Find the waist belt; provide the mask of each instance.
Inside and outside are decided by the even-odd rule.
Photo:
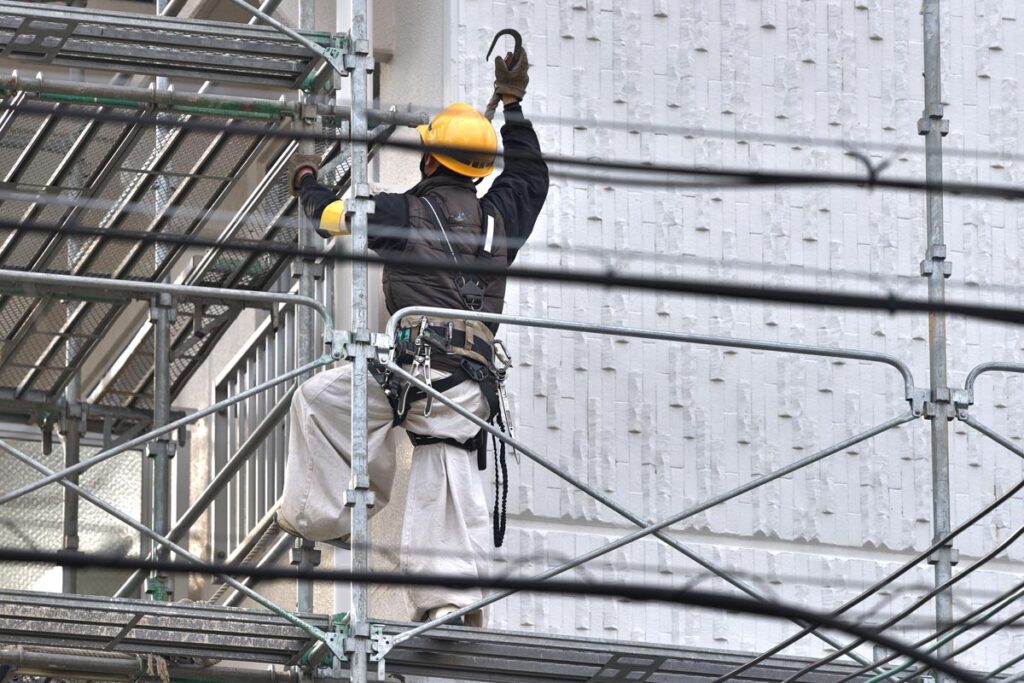
[[[422,331],[420,327],[406,327],[399,330],[396,336],[396,359],[399,364],[410,361],[415,355],[417,338],[422,336],[423,340],[435,350],[448,355],[464,356],[483,363],[493,369],[494,353],[492,341],[473,333],[471,341],[467,342],[467,332],[454,326],[450,327],[440,325],[427,325]]]

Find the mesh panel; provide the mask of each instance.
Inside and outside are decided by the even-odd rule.
[[[53,552],[62,548],[62,487],[50,485],[7,504],[5,513],[0,519],[0,546]],[[129,452],[91,468],[81,475],[81,485],[135,519],[139,519],[141,492],[141,456],[136,452]],[[84,502],[80,504],[79,536],[81,551],[88,553],[115,553],[127,556],[138,553],[138,534],[99,509]],[[61,586],[61,571],[48,566],[19,564],[0,564],[0,585],[15,589],[60,591]],[[50,469],[61,469],[65,458],[60,442],[55,439],[53,452],[44,456],[40,442],[7,441],[12,445]],[[41,478],[40,472],[9,458],[4,465],[5,485],[13,489]],[[84,459],[96,454],[98,449],[84,447],[80,455]]]
[[[189,235],[201,226],[207,210],[215,209],[234,179],[244,168],[260,138],[255,135],[220,136],[209,133],[190,133],[182,129],[135,129],[130,146],[117,136],[129,127],[123,125],[96,129],[81,152],[82,158],[74,172],[79,176],[97,176],[105,163],[114,161],[117,169],[105,175],[88,192],[97,204],[81,211],[74,222],[89,227],[108,227],[130,231],[163,231]],[[80,237],[64,244],[46,234],[30,234],[20,240],[10,254],[23,267],[106,277],[153,280],[181,250],[168,245]],[[23,388],[35,388],[54,395],[68,379],[68,339],[79,342],[70,348],[72,367],[82,360],[122,307],[85,303],[61,338],[43,339],[61,333],[61,329],[35,328],[20,333],[24,341],[20,356],[10,359],[10,371],[0,367],[0,384],[29,381]],[[151,349],[137,361],[126,366],[124,379],[119,378],[111,388],[112,404],[127,405],[138,390],[146,392],[152,367]],[[26,312],[20,308],[7,313],[8,302],[0,304],[0,325],[10,319],[7,339],[17,333],[18,317]],[[47,221],[56,223],[66,218],[67,208],[45,207]],[[0,209],[22,217],[30,205],[0,204]],[[152,402],[147,399],[139,405],[147,409]],[[189,327],[189,319],[181,320],[182,329]],[[253,124],[253,132],[259,132],[263,124]],[[31,366],[41,367],[39,372],[29,373]],[[44,265],[37,262],[46,253]]]
[[[8,181],[48,187],[50,195],[65,200],[59,203],[0,201],[0,220],[19,221],[27,218],[47,224],[191,234],[203,227],[207,210],[215,209],[252,157],[266,123],[251,123],[252,135],[193,132],[181,129],[94,122],[80,119],[56,119],[50,124],[40,115],[14,115],[0,136],[0,168]],[[81,303],[69,318],[66,304],[19,297],[0,298],[0,330],[6,343],[0,358],[0,387],[35,389],[55,396],[122,310],[121,304]],[[27,232],[0,243],[0,266],[118,278],[154,280],[182,250],[173,246]],[[235,238],[293,243],[297,236],[293,199],[286,189],[286,172],[282,169],[235,232]],[[262,290],[272,284],[287,260],[274,254],[220,251],[193,280],[200,284]],[[200,324],[209,334],[197,339],[193,334],[192,307],[181,304],[173,331],[172,383],[179,389],[231,318],[223,307],[204,308]],[[152,336],[139,343],[106,388],[100,402],[149,410],[152,405]],[[88,199],[90,204],[73,210],[71,205],[76,198]],[[325,142],[317,145],[324,157],[329,150]],[[174,120],[185,116],[168,114]]]

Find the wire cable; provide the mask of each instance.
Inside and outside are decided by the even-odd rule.
[[[203,210],[187,206],[171,205],[159,211],[154,208],[152,202],[120,201],[97,198],[67,198],[50,194],[0,189],[0,202],[15,202],[45,206],[64,207],[68,209],[119,210],[126,215],[170,220],[176,218],[232,221],[237,218],[237,212],[224,210]],[[887,276],[862,270],[848,269],[835,270],[808,265],[733,260],[723,263],[721,259],[692,255],[683,256],[682,265],[768,272],[796,276],[822,276],[880,284],[898,281],[924,284],[920,277],[901,275]],[[680,255],[629,248],[610,248],[577,244],[566,246],[548,243],[534,239],[528,245],[531,253],[563,254],[619,263],[650,262],[680,266]],[[410,228],[374,223],[374,234],[381,237],[403,238],[408,236]],[[527,245],[527,240],[503,236],[494,238],[494,245],[520,249]],[[478,237],[461,234],[450,234],[451,242],[461,244],[479,244]],[[280,227],[298,230],[298,221],[290,217],[284,217],[276,223]],[[1018,293],[1022,290],[1017,286],[994,284],[985,287]],[[232,239],[220,241],[226,250],[232,246]],[[280,241],[254,240],[259,243],[288,243]],[[18,188],[27,186],[19,182]]]
[[[1024,618],[1024,610],[1021,610],[991,626],[981,634],[964,644],[957,647],[951,651],[945,654],[945,658],[951,659],[972,649],[992,636],[996,634],[1012,628],[1015,623]],[[930,668],[920,668],[907,674],[907,676],[900,681],[909,681],[912,679],[916,679],[920,680],[920,677],[929,672]]]
[[[865,601],[924,561],[940,548],[949,544],[960,535],[996,509],[1011,499],[1024,488],[1024,478],[1014,486],[975,513],[944,537],[937,540],[930,546],[902,565],[894,572],[890,574],[835,610],[831,614],[838,617]],[[742,674],[751,668],[784,650],[811,633],[809,629],[803,629],[765,652],[717,679],[712,683],[724,683]]]
[[[344,263],[365,263],[382,266],[400,266],[426,272],[457,272],[467,275],[501,276],[510,279],[627,288],[643,291],[730,298],[743,300],[871,311],[927,313],[943,313],[1012,324],[1024,324],[1024,308],[902,298],[893,293],[886,297],[855,293],[823,292],[819,289],[740,284],[706,279],[657,277],[624,274],[611,267],[601,270],[574,270],[535,266],[498,267],[476,264],[455,265],[445,262],[396,256],[358,256],[353,254],[329,253],[263,241],[239,240],[226,244],[220,240],[172,233],[141,233],[120,230],[46,225],[30,222],[19,222],[0,219],[0,228],[37,232],[61,233],[69,235],[129,239],[141,241],[285,255],[308,258],[322,258]]]
[[[893,142],[877,140],[864,140],[750,130],[706,127],[700,125],[684,126],[646,121],[625,121],[599,118],[595,116],[576,117],[536,112],[529,115],[532,122],[543,124],[549,124],[585,130],[590,129],[619,131],[629,133],[674,136],[690,139],[714,139],[731,140],[738,144],[789,145],[795,149],[806,147],[831,148],[842,150],[849,155],[855,154],[857,150],[875,150],[897,155],[905,154],[922,155],[926,153],[924,144],[915,128],[913,142]],[[1019,161],[1024,160],[1024,154],[971,147],[957,147],[950,145],[947,140],[945,149],[947,153],[991,159]],[[398,110],[433,111],[434,106],[404,102],[379,105],[383,110],[393,106]]]
[[[589,583],[551,579],[547,580],[469,576],[450,574],[418,574],[387,572],[359,572],[342,570],[240,567],[202,562],[159,561],[119,556],[54,553],[0,548],[0,562],[40,563],[79,568],[125,569],[194,574],[226,574],[239,577],[364,583],[380,585],[427,586],[505,590],[611,597],[639,601],[656,601],[719,610],[740,612],[757,616],[804,620],[822,627],[846,632],[910,657],[966,683],[982,683],[980,678],[954,664],[917,651],[894,638],[852,622],[845,622],[831,616],[780,602],[768,602],[712,592],[646,585],[605,582]]]
[[[978,624],[986,621],[1013,602],[1024,597],[1024,581],[1006,593],[1006,597],[1002,600],[994,600],[979,608],[963,618],[918,641],[917,647],[921,647],[929,652],[933,652],[956,637],[966,632]],[[910,667],[914,663],[909,660],[893,668],[882,672],[870,678],[863,683],[877,683],[883,680],[887,680]],[[900,653],[893,653],[875,663],[841,679],[836,683],[843,683],[869,671],[877,669],[898,657]],[[926,642],[935,639],[933,644],[923,647]]]
[[[840,186],[914,191],[919,192],[938,191],[969,196],[1019,200],[1024,199],[1024,189],[1004,184],[977,184],[945,181],[937,183],[906,178],[885,178],[878,174],[861,175],[782,171],[753,171],[741,169],[713,168],[698,165],[660,164],[645,162],[584,159],[560,155],[541,155],[545,163],[557,167],[548,171],[551,176],[558,176],[560,166],[608,169],[637,175],[623,177],[613,176],[602,178],[603,182],[626,183],[640,180],[639,175],[643,176],[645,185],[668,188],[693,186],[693,178],[717,179],[732,188],[758,188],[780,186]],[[172,119],[166,114],[122,114],[111,111],[87,111],[30,103],[14,104],[2,102],[0,109],[56,118],[82,119],[208,132],[298,140],[368,143],[420,153],[460,154],[467,152],[466,148],[391,139],[381,141],[372,136],[353,136],[339,132],[311,132],[278,128],[257,129],[252,126],[235,123],[212,123],[206,120]],[[535,160],[534,154],[499,149],[495,157],[522,160]],[[712,188],[706,182],[701,188]]]
[[[1024,660],[1024,653],[1022,653],[1012,658],[987,674],[983,679],[987,681],[993,679],[1000,674]],[[1021,680],[1024,675],[1024,671],[1020,674],[1012,677],[1001,682],[1002,683],[1012,683]]]
[[[893,626],[922,607],[938,594],[952,587],[985,565],[995,557],[1004,551],[1024,535],[1024,524],[1013,533],[963,571],[930,590],[898,613],[881,624],[879,629],[887,629]],[[792,676],[782,683],[791,683],[801,676],[811,672],[831,662],[861,644],[860,642],[854,642],[818,660]],[[870,665],[862,670],[865,672],[880,668],[888,659],[884,659]],[[965,620],[959,620],[944,627],[940,634],[956,627]],[[1024,587],[1023,583],[1019,589]]]

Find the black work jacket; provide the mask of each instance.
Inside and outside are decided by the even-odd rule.
[[[507,260],[510,265],[531,233],[546,199],[549,185],[548,168],[541,155],[540,144],[532,125],[524,116],[519,103],[504,107],[505,122],[500,131],[506,156],[502,170],[480,202],[486,212],[501,217],[505,235]],[[369,217],[369,248],[383,256],[401,255],[405,251],[409,235],[402,235],[402,229],[417,229],[410,222],[410,206],[423,189],[421,183],[405,193],[381,193],[374,196],[375,210]],[[337,197],[329,190],[313,183],[304,184],[300,194],[306,214],[318,222],[323,210]],[[443,170],[437,172],[459,180],[475,193],[475,188],[469,179]],[[420,305],[432,305],[431,301],[422,301]]]

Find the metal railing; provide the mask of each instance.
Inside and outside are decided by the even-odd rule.
[[[243,541],[276,504],[282,492],[287,452],[288,426],[286,418],[293,388],[279,386],[244,401],[229,405],[214,415],[212,435],[212,475],[219,478],[229,465],[236,473],[211,505],[210,536],[212,556],[217,562],[238,556],[240,549],[247,553]],[[213,390],[216,403],[251,388],[281,373],[294,370],[302,360],[298,357],[299,317],[294,305],[283,304],[261,323],[215,380]],[[314,297],[325,304],[329,296],[330,278],[320,278],[314,281]],[[290,291],[294,294],[299,290],[296,284]],[[291,276],[281,278],[288,285]],[[235,462],[241,456],[245,463]]]
[[[175,299],[208,303],[229,302],[255,308],[273,308],[283,305],[309,308],[321,318],[324,342],[332,351],[298,367],[251,385],[235,394],[176,420],[155,420],[153,430],[55,472],[7,443],[0,440],[0,450],[41,473],[43,478],[0,496],[0,504],[8,503],[51,483],[58,483],[153,541],[156,547],[151,556],[163,549],[191,562],[202,563],[201,559],[176,542],[230,478],[230,469],[227,465],[177,523],[164,534],[160,533],[91,493],[76,483],[74,477],[93,466],[143,445],[166,444],[167,436],[179,428],[285,384],[334,361],[341,356],[341,344],[335,344],[332,315],[321,301],[292,294],[233,290],[161,283],[141,282],[29,272],[0,270],[0,286],[27,296],[51,295],[73,300],[85,297],[113,296],[131,300],[149,300],[155,317],[159,309],[172,307]],[[262,596],[243,583],[227,575],[219,575],[223,582],[302,629],[340,658],[344,656],[343,644],[338,643],[335,635],[326,633]],[[160,485],[159,478],[169,482],[170,452],[165,451],[162,458],[153,460],[158,465],[154,478],[152,507],[156,509],[169,507],[166,495],[169,488]],[[233,462],[240,467],[262,441],[266,433],[255,430],[239,449]],[[154,360],[156,373],[165,372],[171,360],[168,344],[157,344]],[[124,594],[143,577],[137,572],[118,593]],[[163,401],[166,414],[170,396],[156,397],[155,404]],[[163,597],[162,587],[153,590],[156,597]],[[170,390],[162,382],[161,388],[165,393]],[[284,412],[279,408],[271,414]]]
[[[423,307],[410,307],[394,313],[388,321],[385,338],[394,339],[401,321],[406,319],[433,318],[470,320],[488,323],[588,333],[689,344],[858,360],[886,365],[898,371],[909,410],[857,434],[783,467],[657,522],[644,519],[557,466],[521,441],[503,432],[412,375],[393,361],[389,349],[379,350],[378,361],[386,365],[390,371],[452,409],[481,428],[640,528],[633,532],[533,577],[538,580],[548,579],[643,538],[652,535],[752,597],[766,599],[764,595],[729,572],[710,563],[666,533],[668,527],[792,473],[921,416],[924,410],[926,394],[915,385],[912,373],[904,362],[887,354],[855,350],[688,334],[576,322]],[[486,597],[451,613],[410,629],[378,644],[374,659],[382,663],[392,648],[430,630],[511,595],[514,591],[504,591]],[[816,636],[832,647],[840,647],[830,636],[815,632]],[[851,652],[851,657],[863,665],[868,661]]]

